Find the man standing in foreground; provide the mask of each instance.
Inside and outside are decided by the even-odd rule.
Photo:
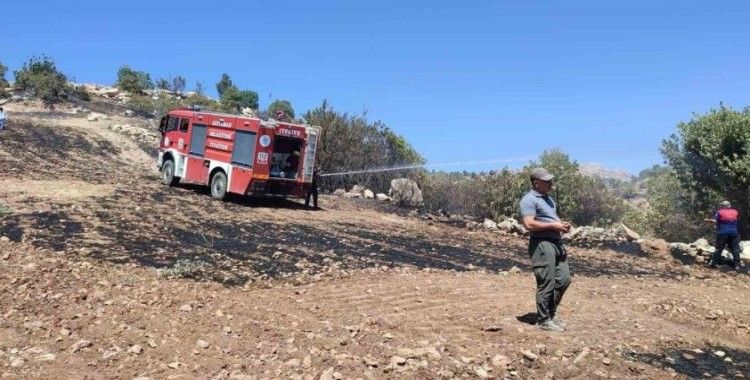
[[[715,251],[708,263],[709,266],[714,268],[721,262],[723,249],[728,245],[733,257],[733,262],[730,266],[735,269],[740,269],[740,256],[741,252],[740,241],[740,237],[738,231],[738,225],[739,214],[737,210],[731,207],[731,203],[725,200],[720,203],[719,209],[715,214],[714,219],[707,219],[705,220],[716,224],[716,238]]]
[[[562,222],[557,214],[555,201],[548,194],[552,189],[554,176],[542,167],[531,170],[532,189],[520,201],[520,211],[524,227],[530,232],[529,253],[537,285],[536,300],[538,316],[538,326],[541,330],[560,332],[565,331],[565,324],[556,315],[556,310],[571,280],[565,250],[561,242],[562,234],[570,231],[570,223]]]

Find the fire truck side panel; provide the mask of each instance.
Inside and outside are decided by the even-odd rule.
[[[232,165],[230,177],[232,178],[229,184],[229,191],[235,193],[242,194],[246,194],[249,190],[253,174],[253,162],[255,158],[255,153],[257,141],[257,134],[258,130],[256,125],[256,128],[242,129],[238,129],[234,135],[235,137],[231,160]]]
[[[202,184],[208,184],[208,169],[205,164],[205,160],[201,157],[189,156],[187,158],[186,172],[183,178],[186,182]]]
[[[229,184],[229,191],[233,193],[242,194],[246,194],[249,189],[253,174],[253,170],[242,166],[232,165],[231,172],[231,177],[232,179]]]
[[[258,181],[258,189],[268,180],[269,176],[271,160],[273,149],[274,134],[275,130],[272,128],[261,126],[258,131],[255,156],[253,167],[253,181]]]

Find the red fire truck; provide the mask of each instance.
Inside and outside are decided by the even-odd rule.
[[[179,108],[169,112],[160,122],[161,138],[157,162],[163,183],[170,186],[180,183],[187,183],[208,185],[213,198],[223,199],[227,193],[258,195],[275,195],[304,197],[312,183],[320,127],[279,122],[273,120],[267,121],[245,116],[202,111],[189,108]]]

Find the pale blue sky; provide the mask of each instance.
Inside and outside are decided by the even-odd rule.
[[[222,72],[228,72],[239,87],[257,90],[263,107],[274,97],[289,99],[299,114],[327,99],[340,111],[356,113],[366,109],[371,119],[380,119],[409,140],[432,163],[530,158],[547,148],[560,147],[581,162],[600,162],[610,168],[623,168],[635,173],[662,160],[658,152],[661,139],[673,132],[675,124],[722,102],[740,109],[750,103],[749,46],[750,2],[645,1],[385,1],[369,2],[347,1],[124,1],[28,1],[5,2],[0,13],[0,61],[16,70],[30,55],[47,54],[55,59],[60,69],[80,82],[113,83],[119,65],[127,64],[156,78],[178,74],[187,77],[190,88],[199,80],[215,95],[214,85]],[[506,164],[482,164],[437,167],[441,169],[485,170]]]

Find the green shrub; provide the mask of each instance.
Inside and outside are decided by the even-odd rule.
[[[8,206],[1,204],[0,205],[0,218],[9,215],[13,213],[13,210],[8,207]]]
[[[227,73],[223,73],[219,82],[216,83],[216,88],[220,99],[224,97],[225,92],[229,89],[236,89],[236,87],[233,83],[230,77]]]
[[[156,88],[163,90],[168,90],[169,88],[169,81],[166,79],[165,78],[161,78],[156,81]]]
[[[238,113],[244,108],[258,109],[258,95],[255,91],[249,90],[239,90],[235,87],[231,87],[223,90],[223,95],[220,100],[221,107],[224,112]]]
[[[6,66],[1,63],[0,64],[0,95],[2,95],[3,94],[5,89],[9,86],[9,82],[6,80],[5,76],[7,72],[7,66]]]
[[[266,113],[268,117],[277,118],[277,114],[280,110],[286,118],[291,121],[295,118],[294,110],[291,103],[287,100],[277,99],[272,102],[267,108]]]
[[[186,85],[186,79],[181,76],[177,76],[171,79],[171,85],[170,89],[175,92],[180,93],[184,92]]]
[[[81,85],[76,86],[70,85],[68,88],[67,92],[69,96],[72,96],[80,100],[85,101],[87,102],[91,100],[91,97],[87,90],[85,86]]]
[[[41,57],[33,57],[22,66],[22,68],[14,73],[16,78],[15,85],[17,89],[31,94],[39,98],[47,105],[51,105],[64,99],[67,87],[67,76],[59,71],[51,58],[44,56]]]
[[[220,111],[220,104],[216,101],[205,96],[199,93],[197,93],[186,97],[182,102],[187,106],[197,106],[204,110],[211,111]]]
[[[150,96],[140,95],[134,95],[126,102],[126,107],[134,112],[138,115],[149,118],[153,117],[155,108],[153,100]]]
[[[118,71],[115,86],[122,90],[130,92],[134,94],[142,94],[145,90],[155,88],[149,74],[141,71],[134,70],[128,66],[122,66]]]

